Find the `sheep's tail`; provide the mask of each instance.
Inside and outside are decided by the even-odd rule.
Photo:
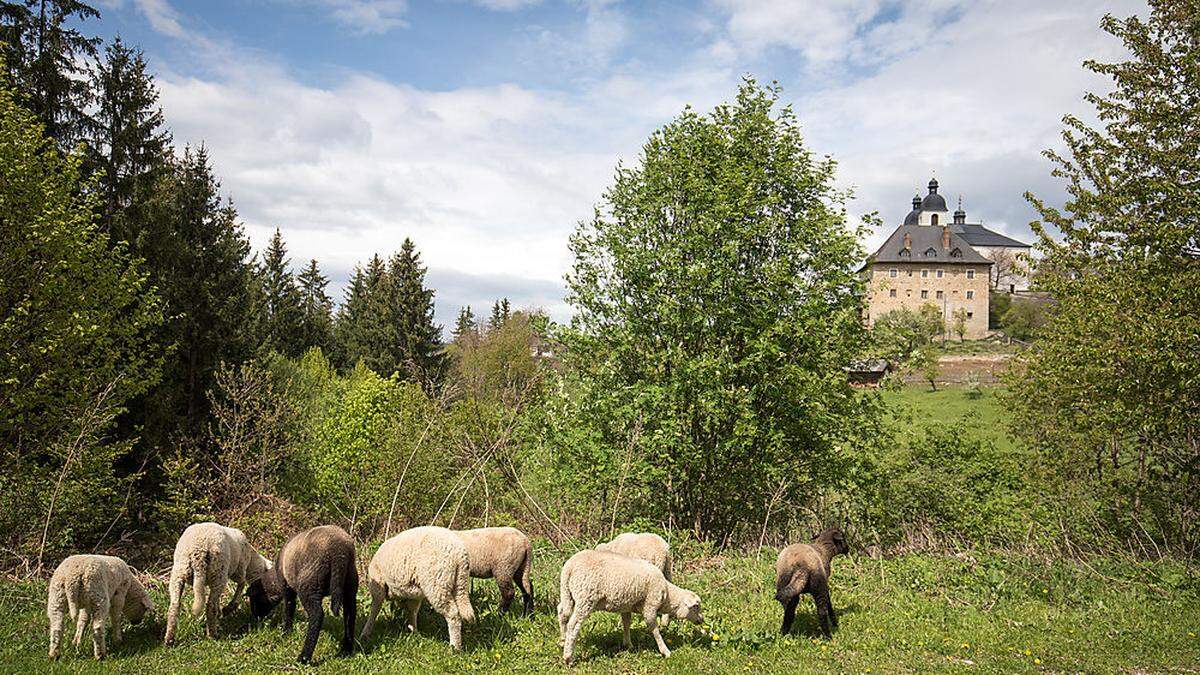
[[[462,555],[457,564],[454,582],[455,601],[461,620],[468,623],[475,622],[475,614],[470,601],[470,585],[471,581],[469,564],[466,555]]]
[[[523,591],[527,594],[524,600],[524,605],[526,612],[532,611],[534,602],[534,592],[531,575],[532,561],[533,556],[531,543],[526,541],[525,552],[521,576]]]
[[[574,603],[570,588],[570,582],[572,567],[569,565],[564,565],[560,575],[560,598],[558,610],[560,617],[572,614],[574,610]]]
[[[336,560],[332,566],[330,572],[329,588],[330,606],[331,612],[335,615],[341,615],[343,606],[345,585],[347,567],[350,563],[345,560]]]
[[[77,621],[79,611],[78,600],[82,594],[82,578],[78,575],[70,575],[62,584],[61,591],[65,594],[70,616],[73,621]]]
[[[776,600],[782,603],[796,597],[799,593],[794,582],[799,572],[794,571],[790,574],[778,574],[776,586],[777,587]]]
[[[209,553],[206,549],[192,552],[190,557],[193,580],[193,600],[192,609],[193,615],[198,616],[203,612],[206,601],[207,581],[207,572],[209,560]]]

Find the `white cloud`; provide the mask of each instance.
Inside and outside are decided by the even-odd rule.
[[[178,38],[185,37],[186,33],[180,23],[180,16],[166,0],[134,0],[139,10],[151,25],[154,30],[165,35]]]

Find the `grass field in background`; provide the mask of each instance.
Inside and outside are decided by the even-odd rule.
[[[993,441],[1001,451],[1014,450],[1016,446],[1010,436],[1005,405],[1000,397],[1003,389],[996,387],[980,387],[978,398],[973,398],[965,386],[939,386],[938,391],[931,391],[927,384],[907,384],[898,391],[881,391],[881,395],[895,414],[903,429],[910,432],[929,422],[950,425],[967,425],[981,437]]]
[[[833,595],[841,626],[831,641],[818,639],[810,601],[802,603],[793,637],[779,637],[780,608],[773,598],[773,550],[762,554],[681,561],[677,582],[701,593],[709,633],[674,621],[665,633],[674,654],[665,661],[655,652],[652,639],[635,620],[635,650],[622,652],[619,620],[615,615],[598,613],[585,624],[577,654],[582,672],[922,672],[926,671],[1033,672],[1040,671],[1147,672],[1200,669],[1200,595],[1195,576],[1178,563],[1164,562],[1133,569],[1116,561],[1053,564],[995,556],[936,557],[913,555],[882,561],[853,556],[835,560]],[[45,583],[5,583],[0,586],[0,662],[4,671],[186,672],[257,671],[294,668],[304,629],[302,611],[293,634],[282,636],[277,615],[253,627],[245,607],[223,621],[223,634],[216,640],[203,640],[200,620],[185,615],[176,647],[162,647],[165,601],[162,583],[153,588],[156,612],[150,623],[130,629],[125,644],[111,647],[108,661],[92,664],[89,641],[78,651],[68,646],[63,659],[52,665],[46,657]],[[562,670],[555,615],[557,572],[564,556],[542,547],[536,560],[536,609],[533,617],[497,615],[495,584],[477,579],[473,599],[480,621],[464,629],[465,652],[455,655],[447,643],[444,621],[424,607],[418,634],[408,634],[387,608],[366,648],[346,659],[335,656],[340,619],[328,618],[316,651],[317,664],[300,670],[441,672]],[[365,594],[359,597],[360,612],[365,612]]]

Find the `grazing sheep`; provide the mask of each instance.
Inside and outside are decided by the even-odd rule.
[[[842,530],[831,526],[814,537],[811,543],[791,545],[781,551],[776,561],[777,587],[776,599],[785,607],[781,633],[786,635],[791,629],[800,595],[806,593],[813,596],[820,628],[825,637],[830,637],[837,626],[837,618],[831,603],[828,583],[831,572],[830,562],[834,556],[847,553],[849,549]]]
[[[371,607],[360,637],[364,641],[369,638],[384,598],[407,601],[409,631],[416,631],[417,615],[422,600],[428,600],[432,607],[446,619],[450,642],[456,651],[462,649],[461,626],[463,622],[474,622],[475,616],[470,600],[470,567],[466,544],[453,532],[442,527],[426,526],[404,531],[383,543],[369,564],[367,585],[371,596]]]
[[[229,604],[221,611],[228,614],[235,609],[245,586],[259,579],[271,565],[270,561],[258,554],[241,531],[210,522],[190,525],[182,534],[175,547],[169,586],[170,605],[168,611],[165,644],[173,644],[178,619],[179,607],[185,584],[191,579],[193,590],[192,613],[198,616],[204,610],[206,621],[206,636],[211,638],[216,636],[220,598],[231,578],[238,584]]]
[[[116,557],[100,555],[74,555],[67,558],[56,568],[49,583],[47,609],[50,626],[49,658],[56,659],[60,656],[60,645],[64,621],[68,613],[76,625],[74,644],[79,647],[86,626],[91,623],[94,655],[95,659],[103,659],[107,654],[104,629],[106,619],[111,621],[114,644],[122,641],[122,620],[126,618],[136,626],[152,608],[150,596],[123,560]]]
[[[324,619],[322,599],[329,596],[331,613],[343,615],[343,630],[340,649],[343,656],[352,653],[358,583],[358,575],[355,562],[355,547],[352,538],[340,527],[328,525],[313,528],[294,536],[283,546],[276,559],[274,568],[250,585],[248,592],[253,615],[261,619],[269,614],[281,599],[285,601],[284,632],[291,632],[298,596],[308,618],[307,634],[299,657],[301,664],[310,662]]]
[[[651,533],[623,533],[610,541],[596,546],[595,550],[615,553],[647,561],[659,568],[668,582],[672,577],[672,559],[668,544],[661,536]]]
[[[502,613],[507,611],[515,595],[514,582],[523,595],[524,609],[527,613],[533,610],[533,589],[531,580],[532,548],[529,538],[523,532],[511,527],[490,527],[455,532],[467,546],[471,578],[495,578],[501,595],[500,609]]]
[[[629,631],[632,612],[639,612],[655,640],[659,651],[665,658],[671,655],[659,631],[657,615],[667,614],[699,624],[703,621],[699,595],[681,588],[666,580],[661,570],[649,562],[610,552],[586,550],[573,555],[563,567],[560,578],[560,598],[558,616],[564,662],[571,664],[574,657],[574,646],[584,620],[593,612],[599,610],[618,613],[622,616],[624,647],[632,648]]]

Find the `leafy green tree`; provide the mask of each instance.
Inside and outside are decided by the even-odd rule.
[[[80,157],[60,155],[33,115],[18,105],[12,92],[0,87],[0,345],[0,500],[0,543],[5,557],[39,554],[93,541],[113,519],[103,506],[122,492],[116,465],[128,449],[112,442],[109,431],[128,401],[155,384],[164,352],[155,339],[163,309],[144,273],[122,244],[112,245],[96,221],[97,199],[80,188]]]
[[[1039,265],[1039,285],[1056,299],[1035,349],[1026,352],[1011,384],[1018,429],[1060,476],[1068,499],[1089,491],[1107,525],[1143,538],[1147,535],[1183,550],[1194,550],[1200,539],[1200,410],[1200,242],[1200,115],[1196,115],[1200,78],[1200,6],[1193,0],[1151,0],[1148,19],[1105,17],[1100,25],[1123,42],[1130,59],[1113,63],[1085,62],[1086,69],[1111,79],[1115,86],[1108,95],[1087,94],[1099,121],[1094,128],[1072,114],[1064,118],[1065,153],[1047,151],[1055,176],[1065,180],[1068,198],[1061,211],[1028,194],[1041,219],[1034,226],[1044,263]]]
[[[1028,341],[1034,338],[1046,321],[1046,312],[1041,303],[1035,300],[1021,299],[1014,299],[1005,312],[1003,320],[1004,331],[1013,338],[1024,341]]]
[[[960,307],[952,313],[953,322],[952,327],[953,332],[959,337],[960,342],[964,341],[967,330],[967,325],[968,313],[966,309]]]
[[[140,50],[128,46],[118,37],[107,47],[103,58],[90,70],[89,99],[92,110],[86,117],[84,139],[88,143],[87,168],[98,176],[103,203],[104,218],[113,239],[136,244],[143,227],[144,215],[141,210],[166,168],[171,151],[171,139],[159,103],[159,93]]]
[[[905,364],[909,372],[918,374],[921,378],[929,383],[932,391],[937,391],[936,380],[940,374],[939,354],[937,348],[931,343],[915,350]]]
[[[23,96],[21,102],[37,116],[49,136],[54,139],[65,149],[71,147],[83,131],[87,98],[87,85],[83,75],[87,59],[95,57],[101,38],[85,36],[77,27],[78,23],[100,17],[99,12],[89,4],[75,0],[0,0],[0,59],[8,68],[8,78]]]
[[[992,291],[989,295],[989,329],[998,330],[1003,328],[1003,316],[1010,306],[1012,300],[1012,296],[1006,292],[996,291]]]
[[[930,345],[943,329],[943,321],[940,309],[930,303],[926,303],[915,312],[907,308],[896,309],[886,313],[876,319],[871,332],[874,348],[878,355],[900,364],[909,360],[916,351]]]
[[[734,102],[702,115],[690,109],[650,136],[635,167],[621,166],[592,219],[581,223],[569,242],[575,259],[567,280],[569,301],[577,312],[564,336],[567,362],[580,376],[575,427],[589,428],[618,474],[605,476],[610,486],[640,493],[642,516],[665,517],[705,538],[722,538],[748,527],[761,528],[765,514],[812,505],[823,487],[841,483],[847,476],[852,449],[868,441],[874,407],[850,388],[843,369],[862,352],[862,285],[853,270],[861,255],[856,228],[847,224],[844,205],[847,194],[834,188],[834,161],[817,157],[803,145],[797,120],[789,107],[777,108],[779,91],[745,81]],[[599,500],[618,499],[613,492],[602,492]],[[629,465],[627,482],[620,472]]]
[[[261,305],[262,339],[259,348],[264,351],[273,351],[290,358],[298,357],[308,345],[304,344],[302,329],[304,318],[304,311],[302,294],[291,271],[285,243],[278,227],[270,240],[258,273],[263,296]]]
[[[328,279],[321,273],[316,259],[311,259],[308,265],[297,278],[300,294],[301,310],[300,341],[305,351],[314,347],[318,348],[327,353],[333,348],[333,302],[327,293]]]

